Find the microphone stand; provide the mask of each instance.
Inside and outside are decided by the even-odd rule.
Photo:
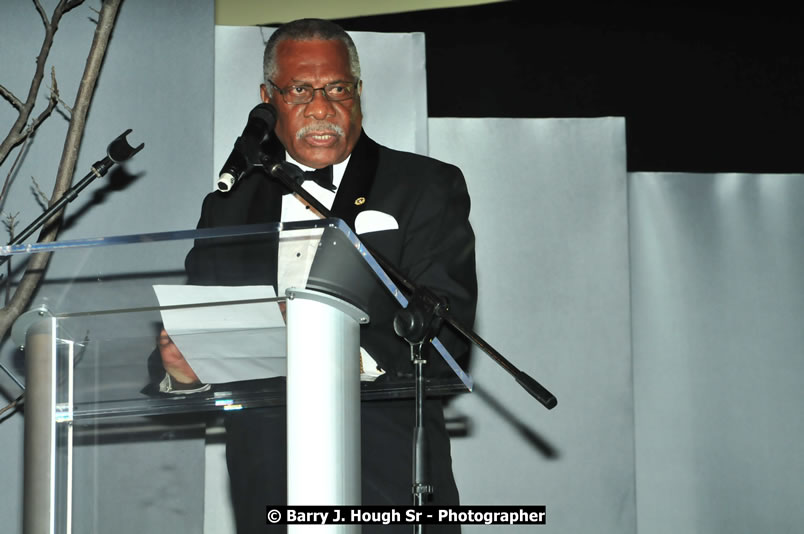
[[[427,496],[432,494],[434,489],[427,481],[429,470],[429,442],[426,434],[423,411],[426,398],[424,370],[425,359],[422,355],[422,344],[435,336],[440,328],[448,308],[446,300],[437,296],[424,286],[420,286],[414,293],[407,308],[397,311],[394,321],[394,331],[409,343],[411,351],[411,359],[415,369],[415,416],[413,442],[412,491],[415,506],[424,506]],[[422,534],[424,525],[417,522],[414,526],[414,534]]]
[[[89,173],[81,180],[70,188],[55,202],[8,244],[10,246],[20,244],[31,235],[48,220],[51,216],[77,197],[79,193],[97,178],[105,176],[110,168],[116,164],[128,160],[144,147],[144,142],[135,148],[130,146],[126,137],[132,130],[128,129],[107,146],[107,156],[93,164]],[[0,265],[4,264],[11,256],[2,256],[0,260]]]
[[[128,129],[107,145],[107,156],[93,164],[89,173],[81,180],[66,191],[63,195],[13,239],[6,246],[13,246],[21,243],[30,236],[57,212],[67,204],[77,198],[78,194],[97,178],[105,176],[110,168],[116,164],[128,160],[144,147],[144,142],[135,148],[128,143],[126,137],[133,129]],[[15,324],[21,324],[20,330],[24,332],[42,311],[40,309],[22,314]],[[24,392],[25,388],[7,368],[0,363],[0,367]],[[0,267],[8,261],[12,256],[0,256]],[[10,284],[10,278],[6,278],[6,284]],[[25,316],[31,312],[35,313],[29,317]]]
[[[437,334],[442,323],[446,321],[489,356],[504,369],[532,396],[550,410],[557,405],[557,398],[537,381],[515,366],[469,328],[462,324],[450,314],[447,303],[427,288],[416,284],[405,276],[390,262],[366,245],[368,250],[385,272],[412,295],[407,308],[398,311],[394,320],[394,331],[409,343],[411,350],[411,358],[415,368],[415,422],[413,446],[413,481],[412,490],[415,506],[424,505],[426,495],[432,494],[433,488],[426,481],[428,469],[427,439],[424,425],[423,410],[425,398],[424,359],[422,355],[422,344]],[[270,157],[260,154],[260,166],[324,217],[331,217],[331,212],[300,186],[304,180],[302,170],[287,161],[275,162]],[[421,533],[423,525],[419,523],[414,526],[414,533]]]

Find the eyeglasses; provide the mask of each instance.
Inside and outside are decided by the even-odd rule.
[[[282,95],[283,99],[286,103],[294,105],[305,104],[312,102],[315,92],[320,90],[328,101],[342,101],[352,99],[355,94],[355,90],[359,81],[353,82],[334,82],[327,84],[323,87],[315,88],[309,85],[291,85],[284,88],[280,88],[270,80],[267,80],[269,84],[277,90]]]

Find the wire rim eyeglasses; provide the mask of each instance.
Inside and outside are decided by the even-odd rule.
[[[322,93],[327,100],[336,102],[348,100],[354,98],[359,81],[352,82],[336,81],[317,88],[307,84],[295,84],[282,88],[277,85],[271,80],[267,80],[269,84],[279,92],[286,103],[295,105],[306,104],[312,102],[316,91],[322,91]]]

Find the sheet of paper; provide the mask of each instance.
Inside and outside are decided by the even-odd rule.
[[[162,318],[165,329],[203,383],[216,383],[282,376],[286,374],[286,348],[285,325],[277,302],[233,302],[274,298],[276,295],[272,286],[221,286],[155,285],[154,290],[161,306],[188,306],[180,309],[162,310]]]

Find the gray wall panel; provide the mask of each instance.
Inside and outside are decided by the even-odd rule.
[[[195,227],[203,196],[210,188],[209,176],[212,165],[213,74],[213,2],[194,2],[190,10],[185,0],[123,1],[95,94],[76,171],[77,179],[87,173],[91,164],[104,156],[107,144],[127,128],[134,129],[129,138],[133,143],[145,142],[146,148],[124,167],[127,175],[116,175],[94,182],[69,207],[65,216],[69,224],[59,239],[66,239],[147,232]],[[83,466],[78,478],[79,504],[94,495],[102,511],[90,513],[86,509],[76,509],[81,532],[199,532],[203,515],[203,441],[181,441],[174,447],[164,441],[149,448],[150,443],[121,443],[117,441],[92,449],[83,444],[76,453]],[[42,24],[32,2],[5,2],[0,10],[0,82],[21,97],[26,94],[43,34]],[[32,175],[47,193],[51,190],[68,124],[55,112],[36,135],[17,174],[9,198],[1,208],[6,212],[20,212],[21,230],[41,212],[30,191]],[[70,103],[74,98],[95,28],[97,2],[87,2],[63,18],[47,65],[54,65],[62,98]],[[22,417],[17,415],[0,425],[0,471],[3,475],[0,504],[3,532],[21,532]],[[4,133],[15,116],[13,108],[4,100],[0,102],[0,123]],[[0,392],[13,399],[20,392],[6,377],[0,378]],[[56,261],[49,272],[50,278],[72,270]],[[44,83],[36,113],[44,107],[47,90]],[[3,346],[3,362],[11,362],[9,342]],[[5,179],[14,153],[0,171]],[[46,11],[51,12],[55,1],[42,1]],[[123,468],[113,477],[109,466]],[[196,480],[191,483],[175,472],[183,473]],[[40,292],[39,301],[47,297],[47,286]],[[159,440],[172,437],[169,431]]]
[[[770,532],[800,532],[804,514],[800,505],[804,492],[804,422],[799,413],[804,402],[804,371],[802,318],[804,314],[804,257],[800,245],[804,222],[804,175],[715,175],[635,173],[629,176],[632,256],[633,318],[639,522],[640,532],[737,533]]]
[[[550,413],[523,391],[506,373],[481,354],[475,354],[471,371],[479,392],[460,398],[451,409],[470,418],[470,436],[453,440],[453,459],[462,501],[469,504],[546,504],[548,520],[544,532],[632,532],[636,530],[630,337],[624,120],[615,118],[570,120],[488,119],[429,119],[430,155],[461,166],[466,176],[473,204],[471,219],[476,233],[480,298],[476,330],[510,360],[552,390],[560,401]],[[502,527],[497,530],[531,531],[534,527]],[[465,527],[466,532],[480,531],[482,527]]]

